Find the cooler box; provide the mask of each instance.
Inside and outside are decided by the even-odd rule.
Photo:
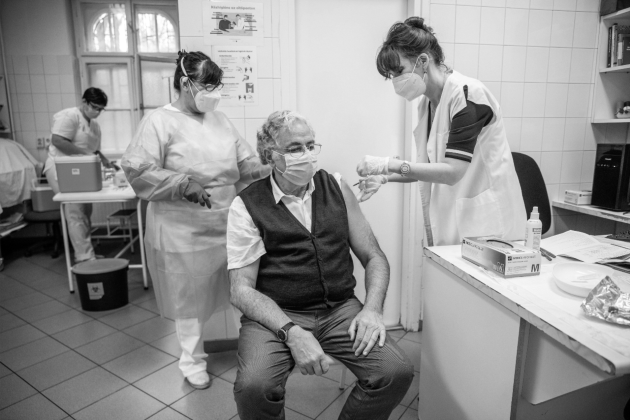
[[[54,202],[53,199],[54,193],[50,185],[42,184],[37,184],[34,179],[31,190],[31,195],[33,211],[38,212],[44,212],[58,210],[60,209],[60,202]]]
[[[64,193],[101,191],[102,187],[102,181],[101,162],[99,157],[95,155],[77,155],[75,156],[68,156],[56,157],[55,161],[57,176],[60,192]]]
[[[108,259],[100,259],[83,262],[76,265],[72,268],[73,273],[75,274],[82,308],[87,311],[102,311],[115,309],[129,304],[127,274],[129,261],[125,259],[110,258]]]

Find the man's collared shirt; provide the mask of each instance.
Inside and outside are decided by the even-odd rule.
[[[259,231],[255,225],[241,198],[237,196],[234,200],[229,210],[227,229],[227,251],[228,269],[235,269],[244,267],[255,261],[266,253],[263,241]],[[312,223],[312,195],[315,190],[315,185],[312,178],[303,198],[285,194],[277,184],[272,173],[271,178],[272,191],[276,204],[281,201],[298,221],[310,232]],[[332,175],[340,186],[341,176],[338,172]]]

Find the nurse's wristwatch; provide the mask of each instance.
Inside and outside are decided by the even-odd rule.
[[[289,334],[289,330],[296,325],[292,322],[290,322],[285,325],[276,331],[276,334],[279,340],[284,343],[288,340]]]
[[[400,173],[401,176],[405,176],[409,173],[411,168],[409,162],[405,161],[404,160],[399,169]]]

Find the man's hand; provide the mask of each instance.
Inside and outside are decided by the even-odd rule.
[[[334,362],[329,356],[325,354],[319,343],[311,333],[296,325],[289,330],[289,338],[286,343],[290,349],[293,359],[303,375],[316,375],[320,376],[328,372],[329,366]]]
[[[351,323],[349,330],[350,339],[354,341],[353,348],[356,357],[360,355],[366,356],[372,349],[378,340],[380,348],[384,345],[386,337],[386,330],[382,318],[382,314],[370,309],[364,307],[356,316]]]
[[[202,206],[206,206],[211,209],[211,204],[209,196],[201,185],[197,182],[192,179],[190,179],[183,194],[185,199],[189,201],[194,203],[198,203]]]

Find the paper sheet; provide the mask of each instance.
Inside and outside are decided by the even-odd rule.
[[[574,231],[567,231],[565,233],[541,240],[541,247],[550,252],[556,255],[560,255],[572,258],[588,263],[596,263],[604,260],[621,257],[630,254],[630,250],[607,243],[602,243],[590,235]]]

